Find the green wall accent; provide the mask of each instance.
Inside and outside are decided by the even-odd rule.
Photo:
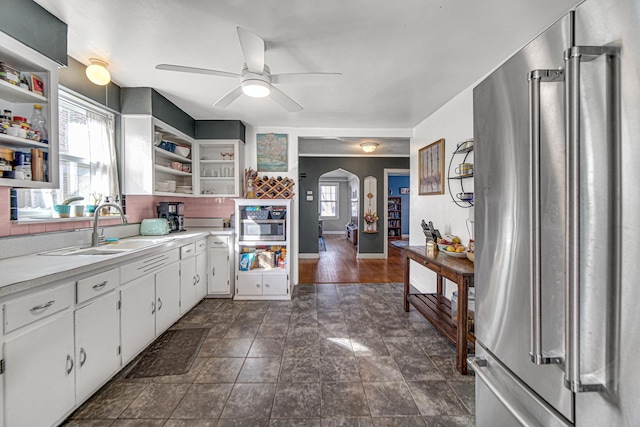
[[[239,139],[245,142],[246,127],[240,120],[196,120],[195,125],[195,139]]]
[[[5,0],[1,1],[2,8],[0,14],[0,30],[33,49],[62,65],[67,65],[67,25],[49,12],[31,0]]]
[[[83,96],[120,113],[121,109],[120,101],[121,95],[121,88],[112,82],[105,86],[99,86],[94,84],[89,81],[85,74],[86,66],[73,58],[68,56],[68,67],[60,69],[59,76],[59,84]]]
[[[359,253],[384,253],[384,237],[382,220],[386,206],[383,206],[384,198],[383,190],[384,186],[384,169],[409,169],[411,160],[407,157],[345,157],[299,157],[299,174],[306,174],[306,178],[299,178],[297,193],[299,198],[299,253],[318,253],[317,227],[318,221],[318,187],[319,177],[325,173],[340,168],[357,175],[360,181],[359,228]],[[362,234],[362,227],[364,211],[362,198],[364,194],[364,178],[368,176],[374,176],[377,180],[377,212],[379,217],[378,226],[381,231],[375,234]],[[313,191],[314,200],[310,202],[306,200],[306,191]]]

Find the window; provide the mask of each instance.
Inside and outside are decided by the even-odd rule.
[[[85,205],[93,204],[93,194],[112,197],[120,194],[119,188],[114,136],[114,115],[105,110],[83,101],[72,95],[61,90],[59,101],[59,149],[60,189],[18,190],[18,219],[39,218],[50,218],[53,207],[72,197],[84,197],[76,204]]]
[[[338,184],[332,183],[334,184],[320,184],[320,217],[324,219],[338,219]]]

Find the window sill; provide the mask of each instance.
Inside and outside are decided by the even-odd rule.
[[[22,225],[25,224],[34,224],[57,223],[67,223],[71,222],[92,221],[94,216],[86,216],[84,217],[56,218],[30,218],[14,220],[11,221],[12,224]],[[112,215],[108,216],[99,216],[98,221],[114,219],[120,219],[120,215]]]

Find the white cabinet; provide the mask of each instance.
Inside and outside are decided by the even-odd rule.
[[[237,140],[197,140],[197,160],[195,169],[197,186],[197,194],[201,196],[222,197],[241,197],[243,190],[244,168],[244,142]]]
[[[236,287],[235,299],[248,299],[262,300],[291,299],[290,280],[290,263],[289,259],[291,220],[291,199],[235,199],[235,215],[237,239],[235,245],[235,265]]]
[[[159,335],[171,326],[180,316],[180,263],[174,263],[166,269],[156,274],[155,278],[156,300],[156,335]]]
[[[231,274],[233,270],[233,249],[230,236],[212,236],[208,238],[209,252],[209,259],[208,294],[214,296],[223,296],[228,297],[232,295],[234,274]]]
[[[155,275],[151,274],[137,279],[125,285],[121,289],[121,343],[122,363],[126,364],[155,338],[155,315],[156,311],[155,292]]]
[[[167,142],[186,147],[192,150],[195,140],[176,129],[149,115],[124,115],[122,119],[124,179],[124,193],[128,195],[173,195],[180,194],[181,197],[189,197],[193,188],[191,152],[185,156],[161,147],[168,147]]]
[[[206,295],[207,285],[207,268],[206,245],[206,240],[203,240],[187,245],[181,247],[180,278],[181,310],[181,314],[184,314],[194,306]],[[196,253],[199,249],[200,253]],[[204,253],[201,248],[204,248]]]
[[[77,362],[74,357],[73,313],[69,312],[61,316],[37,324],[37,327],[6,341],[4,345],[4,357],[6,369],[4,374],[5,396],[5,426],[51,426],[75,406],[75,370]]]
[[[109,294],[100,297],[87,305],[75,311],[76,397],[76,402],[81,403],[100,387],[109,378],[118,370],[120,364],[119,347],[120,340],[119,327],[120,321],[118,307],[119,296],[117,292],[113,291]]]
[[[0,79],[0,110],[10,110],[13,116],[21,116],[30,119],[34,104],[40,104],[47,123],[48,143],[39,142],[18,136],[0,133],[0,148],[30,153],[32,149],[42,151],[46,168],[46,175],[42,181],[20,179],[4,178],[0,175],[0,186],[6,186],[28,188],[58,188],[58,65],[41,54],[24,45],[8,35],[0,32],[0,61],[10,65],[19,71],[29,80],[33,77],[40,80],[44,85],[44,90],[41,94]],[[6,156],[10,157],[10,153],[3,150]]]

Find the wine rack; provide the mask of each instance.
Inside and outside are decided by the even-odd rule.
[[[254,186],[255,190],[254,190],[256,198],[261,199],[292,199],[294,195],[293,188],[295,184],[292,178],[285,177],[270,177],[264,176],[255,178],[254,178],[252,182]]]

